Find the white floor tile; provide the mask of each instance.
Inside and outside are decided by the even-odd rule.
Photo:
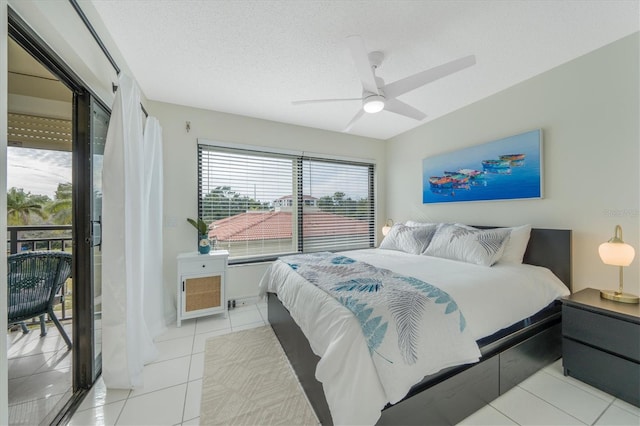
[[[116,425],[132,425],[136,426],[147,425],[161,426],[165,425],[169,426],[181,423],[187,387],[187,383],[180,385],[171,387],[128,399],[117,421]]]
[[[491,406],[487,405],[462,421],[457,425],[484,425],[488,426],[511,425],[518,425],[516,423]]]
[[[99,406],[76,412],[68,424],[70,426],[85,426],[89,425],[104,426],[114,426],[120,415],[125,404],[125,400]]]
[[[9,382],[11,389],[8,396],[8,403],[11,405],[28,401],[47,398],[53,395],[58,395],[67,392],[72,386],[72,376],[69,370],[65,371],[56,370],[32,375],[25,378],[20,382],[18,386],[14,386],[15,382],[11,380]]]
[[[609,394],[594,387],[581,381],[569,376],[565,376],[563,373],[562,362],[562,358],[544,369],[542,370],[546,373],[553,375],[553,376],[582,389],[605,401],[611,402],[616,398]]]
[[[9,405],[9,425],[33,425],[40,424],[43,419],[53,410],[65,395],[64,393],[61,394],[51,395],[45,398],[34,400],[30,400],[14,405]]]
[[[183,417],[182,421],[192,419],[200,416],[200,409],[202,390],[202,380],[196,380],[188,383],[187,391],[185,401]]]
[[[209,338],[222,335],[227,334],[231,332],[231,327],[224,329],[200,334],[196,334],[194,339],[193,350],[193,354],[204,352],[206,340]]]
[[[207,333],[215,331],[230,329],[231,325],[230,319],[228,315],[226,318],[221,314],[211,316],[198,318],[196,324],[195,333],[198,334]]]
[[[519,387],[515,387],[492,402],[492,406],[520,425],[579,425],[583,424],[577,419]]]
[[[191,360],[188,380],[191,381],[200,379],[203,377],[204,365],[204,352],[199,353],[191,355]]]
[[[180,328],[174,322],[172,325],[168,326],[166,331],[157,337],[155,338],[155,342],[160,342],[189,336],[193,336],[195,334],[196,320],[191,320],[187,321],[183,321]]]
[[[230,319],[232,328],[242,326],[248,324],[259,322],[264,322],[264,321],[259,311],[254,306],[252,310],[249,307],[237,308],[235,310],[231,310],[229,314]]]
[[[519,386],[574,417],[587,424],[593,424],[600,415],[609,405],[611,401],[605,401],[582,389],[552,375],[543,372],[534,375],[523,382]]]
[[[146,365],[143,372],[144,386],[132,390],[129,399],[135,397],[162,389],[182,384],[186,384],[189,372],[190,356],[184,357]]]
[[[232,331],[234,332],[255,328],[267,325],[264,321],[258,321],[260,322],[256,322],[240,325],[242,326],[232,327]]]
[[[258,309],[262,317],[266,324],[268,321],[268,310],[266,304],[263,306],[258,306]]]
[[[596,425],[611,425],[634,426],[638,426],[640,423],[640,416],[635,415],[630,412],[623,409],[615,405],[613,405],[608,408],[595,424]]]
[[[199,426],[200,424],[200,417],[197,417],[197,418],[182,422],[182,426]]]
[[[156,342],[155,345],[158,351],[159,355],[157,359],[153,361],[155,363],[190,355],[192,351],[194,336],[186,336],[184,337],[176,338],[171,340]]]
[[[628,411],[633,414],[640,417],[640,407],[638,407],[627,402],[619,399],[616,399],[613,404],[614,405],[627,411]]]
[[[119,401],[126,400],[130,393],[130,390],[126,389],[107,389],[102,377],[99,377],[92,388],[85,397],[78,409],[79,411],[110,404]]]
[[[31,331],[28,336],[37,336],[34,338],[26,337],[25,340],[19,340],[16,344],[12,344],[8,349],[8,359],[12,358],[33,355],[50,352],[54,352],[60,349],[66,348],[66,343],[60,335],[56,335],[40,337],[38,332]]]
[[[72,361],[73,357],[72,352],[65,349],[61,349],[56,352],[50,353],[50,355],[44,364],[34,372],[38,373],[55,370],[60,370],[71,371],[72,365]]]
[[[51,355],[48,353],[46,354],[42,353],[40,354],[23,357],[8,359],[8,363],[7,367],[9,380],[31,375],[46,363],[47,358]]]

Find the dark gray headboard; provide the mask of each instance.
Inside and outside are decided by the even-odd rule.
[[[528,246],[524,258],[524,263],[539,266],[543,266],[549,269],[572,291],[572,253],[571,246],[572,230],[543,229],[533,228],[531,234]]]
[[[548,229],[532,228],[530,238],[527,249],[525,253],[523,263],[545,267],[549,269],[572,291],[572,257],[571,244],[572,230]],[[476,226],[483,229],[494,228],[491,226]]]

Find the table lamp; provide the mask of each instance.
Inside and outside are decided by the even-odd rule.
[[[386,222],[386,223],[382,228],[382,232],[383,236],[386,236],[389,232],[391,228],[393,225],[393,221],[390,219],[389,218]]]
[[[610,265],[619,266],[619,287],[618,291],[608,290],[600,290],[600,297],[618,302],[635,304],[639,303],[639,297],[634,295],[623,292],[623,267],[630,265],[633,260],[635,255],[635,251],[633,247],[622,240],[622,229],[620,225],[616,225],[614,237],[607,242],[600,245],[598,251],[601,259],[605,264]]]

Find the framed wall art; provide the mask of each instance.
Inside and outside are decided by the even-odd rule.
[[[423,203],[435,203],[543,198],[542,130],[539,129],[447,153],[425,158],[423,162]]]

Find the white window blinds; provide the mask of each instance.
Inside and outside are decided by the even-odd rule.
[[[304,252],[365,248],[373,246],[374,222],[373,185],[373,165],[334,162],[312,159],[303,159],[302,174],[303,201],[304,205],[302,217],[303,226],[302,241]]]
[[[217,248],[230,250],[230,258],[237,261],[273,258],[279,255],[301,252],[366,248],[374,246],[374,165],[312,158],[288,154],[253,151],[199,144],[198,151],[199,179],[199,214],[210,226],[209,236],[217,240]]]

